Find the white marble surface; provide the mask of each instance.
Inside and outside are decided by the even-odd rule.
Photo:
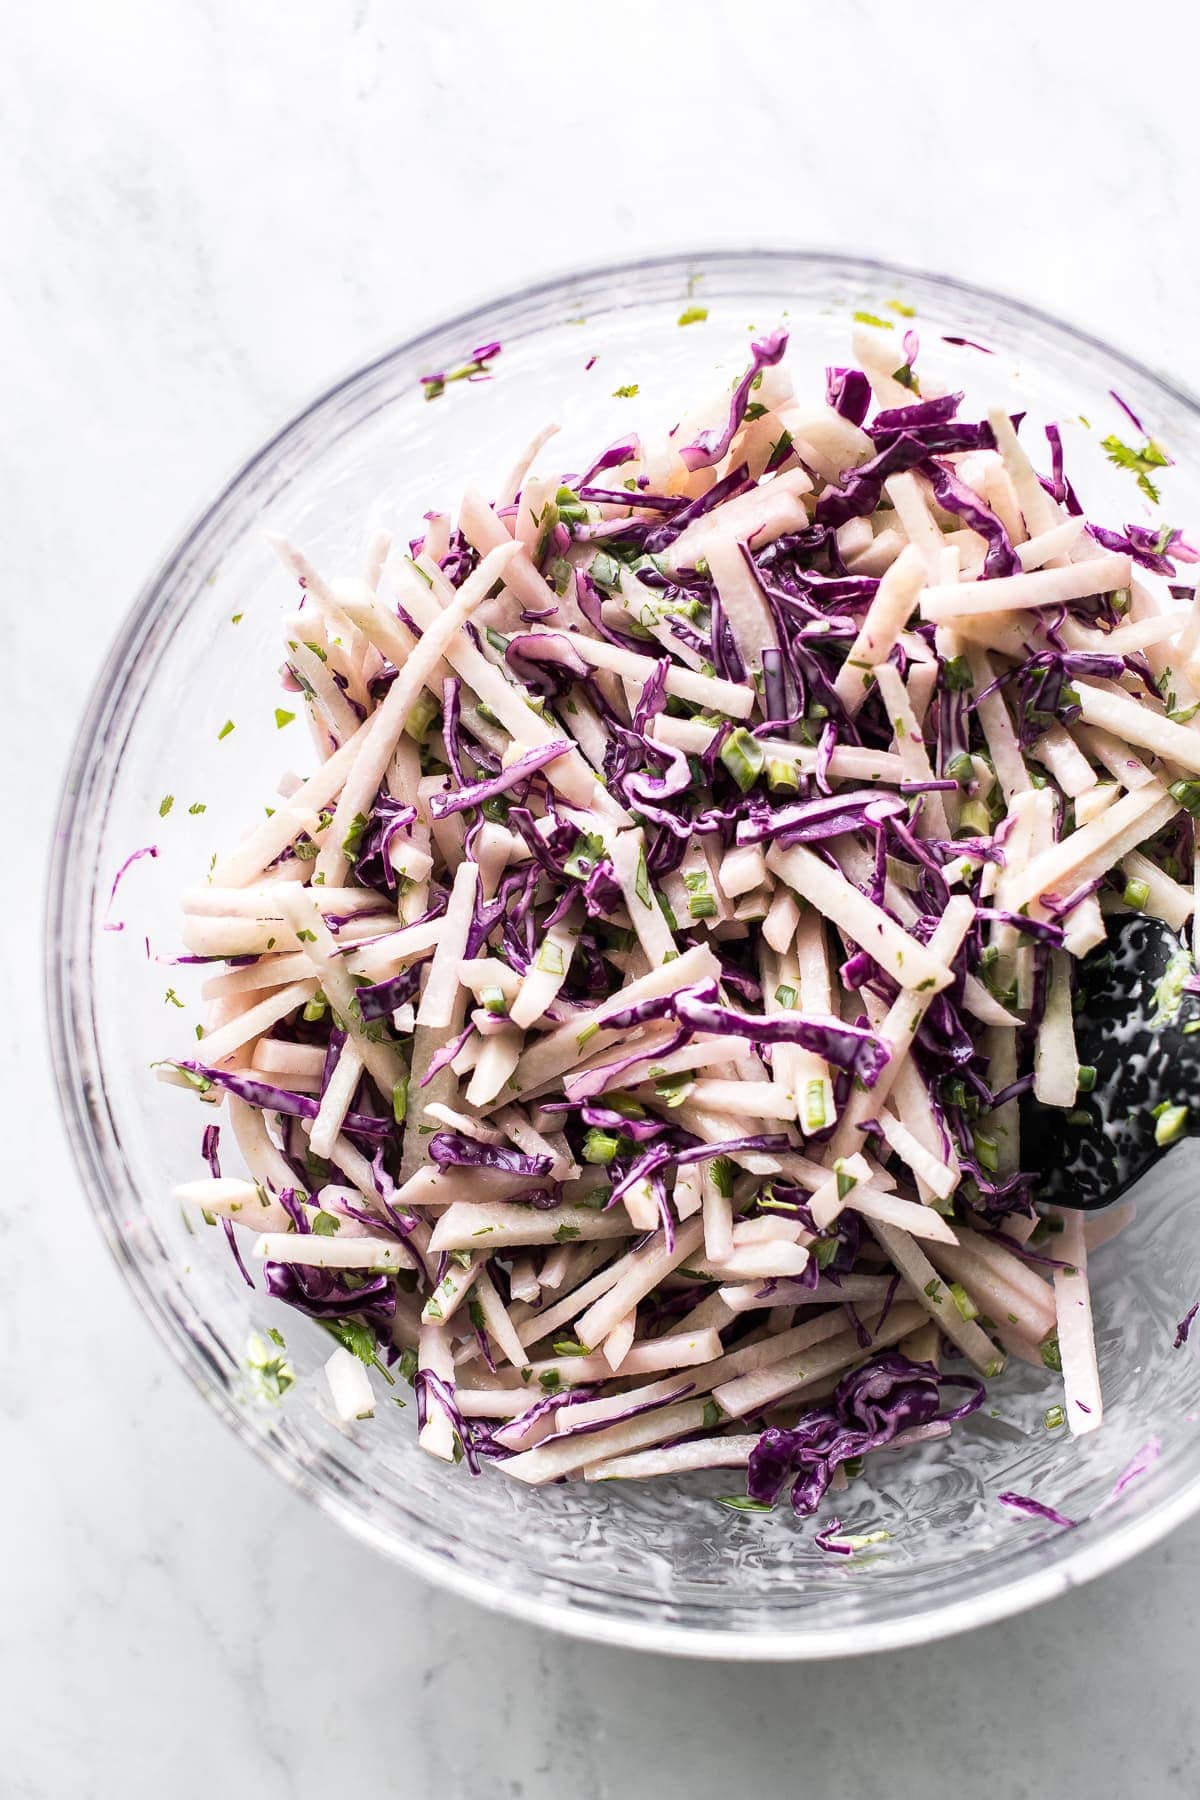
[[[255,442],[326,380],[425,319],[546,270],[664,246],[780,239],[867,250],[1001,286],[1092,327],[1197,385],[1195,203],[1200,157],[1186,82],[1196,43],[1182,4],[1145,14],[1154,39],[1138,44],[1139,14],[1114,3],[941,7],[843,0],[835,7],[692,4],[417,8],[398,0],[62,0],[6,10],[0,77],[0,337],[5,353],[1,552],[8,676],[1,719],[11,866],[0,951],[8,1024],[0,1042],[7,1185],[0,1221],[0,1791],[7,1800],[437,1792],[470,1800],[793,1792],[949,1797],[980,1784],[993,1796],[1200,1795],[1194,1670],[1200,1650],[1200,1523],[1092,1589],[963,1641],[850,1666],[734,1670],[596,1651],[504,1623],[378,1563],[290,1495],[230,1439],[159,1353],[94,1235],[59,1128],[38,1038],[40,886],[44,844],[71,725],[134,586],[183,518]]]

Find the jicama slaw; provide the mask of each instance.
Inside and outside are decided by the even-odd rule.
[[[304,701],[316,770],[282,780],[273,809],[183,897],[186,960],[206,963],[207,1020],[193,1054],[159,1070],[219,1110],[245,1174],[223,1173],[220,1125],[203,1133],[208,1174],[177,1193],[225,1229],[246,1279],[318,1321],[335,1341],[326,1374],[337,1417],[367,1418],[384,1388],[413,1383],[423,1449],[532,1484],[746,1469],[745,1509],[772,1507],[786,1488],[800,1516],[859,1474],[865,1456],[948,1435],[1012,1355],[1062,1379],[1053,1421],[1083,1435],[1103,1419],[1087,1261],[1130,1215],[1038,1212],[1021,1161],[1017,1100],[1025,1090],[1069,1112],[1090,1079],[1074,1051],[1072,972],[1122,906],[1182,924],[1191,916],[1200,789],[1200,607],[1174,578],[1197,555],[1178,531],[1088,524],[1065,474],[1055,425],[1043,477],[1006,412],[961,418],[962,398],[917,375],[918,339],[865,324],[855,330],[856,365],[827,370],[823,399],[793,388],[783,330],[761,338],[740,378],[652,443],[630,435],[578,472],[533,473],[553,432],[539,433],[491,504],[473,489],[403,549],[377,536],[358,575],[330,577],[285,539],[275,545],[299,588],[285,623],[285,688]],[[1140,481],[1169,459],[1150,439],[1128,464]]]

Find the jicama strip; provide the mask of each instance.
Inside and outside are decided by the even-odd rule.
[[[614,1329],[605,1340],[602,1348],[604,1357],[612,1372],[618,1370],[623,1360],[633,1346],[637,1325],[636,1313],[629,1313]]]
[[[307,1074],[321,1078],[327,1054],[322,1046],[288,1042],[264,1036],[256,1046],[256,1058],[261,1069],[268,1074]]]
[[[1065,951],[1051,949],[1050,954],[1045,1008],[1038,1029],[1034,1060],[1034,1094],[1041,1104],[1069,1108],[1074,1105],[1078,1088],[1079,1064],[1074,1035],[1069,959]]]
[[[403,1247],[393,1240],[338,1234],[334,1236],[292,1232],[262,1234],[253,1244],[253,1254],[260,1259],[297,1264],[322,1269],[378,1270],[393,1271],[409,1265]]]
[[[521,1052],[522,1034],[510,1027],[484,1038],[478,1049],[471,1080],[466,1090],[466,1100],[474,1107],[482,1108],[495,1102],[515,1069]]]
[[[702,1243],[704,1227],[700,1220],[690,1220],[676,1232],[674,1247],[669,1249],[665,1242],[629,1252],[616,1283],[575,1320],[578,1340],[588,1348],[603,1341],[620,1320],[655,1288],[666,1275],[686,1262]]]
[[[1023,1227],[1029,1222],[1024,1219],[1009,1220],[1006,1233],[993,1234],[964,1228],[959,1229],[960,1249],[968,1255],[987,1265],[1002,1282],[1026,1298],[1033,1307],[1044,1314],[1048,1330],[1052,1303],[1046,1282],[1033,1265],[1018,1255],[1008,1246],[1014,1227]]]
[[[1033,753],[1053,777],[1065,794],[1075,799],[1096,786],[1098,777],[1063,726],[1055,723],[1033,744]]]
[[[417,1023],[434,1030],[447,1028],[452,1023],[455,997],[458,987],[458,966],[464,955],[473,910],[478,877],[477,865],[464,861],[456,871],[447,909],[440,922],[441,929],[417,1014]]]
[[[452,1264],[438,1283],[422,1309],[421,1323],[435,1322],[440,1323],[448,1322],[454,1315],[474,1284],[479,1271],[481,1258],[475,1255],[467,1264]]]
[[[1049,894],[1065,895],[1094,879],[1169,822],[1179,809],[1179,804],[1157,783],[1128,793],[1098,817],[1031,859],[1023,870],[1014,870],[1006,890],[1006,904],[1014,911]]]
[[[851,716],[855,716],[863,704],[876,666],[888,658],[899,634],[915,607],[922,588],[924,567],[920,552],[910,545],[886,571],[870,604],[844,664],[834,683],[835,694]]]
[[[1014,547],[1023,570],[1032,571],[1068,554],[1080,537],[1084,523],[1083,518],[1070,518],[1057,525],[1050,526]]]
[[[490,1252],[505,1246],[526,1246],[578,1238],[603,1239],[631,1236],[633,1227],[624,1209],[618,1206],[607,1212],[567,1204],[548,1211],[522,1207],[508,1202],[473,1201],[452,1203],[440,1216],[430,1239],[433,1252],[486,1249]]]
[[[987,651],[971,645],[967,653],[974,688],[979,697],[976,702],[976,711],[983,729],[994,769],[1010,806],[1016,795],[1029,791],[1032,786],[1019,743],[1004,701],[999,692],[993,690],[994,671]]]
[[[955,1170],[927,1149],[913,1133],[888,1109],[884,1108],[877,1115],[882,1137],[926,1188],[939,1199],[947,1199],[957,1185],[958,1176]]]
[[[328,1386],[336,1415],[345,1422],[366,1419],[374,1416],[374,1401],[368,1371],[359,1358],[338,1344],[324,1366]]]
[[[799,1307],[865,1303],[876,1308],[881,1306],[893,1284],[892,1277],[848,1273],[833,1280],[821,1277],[814,1286],[806,1286],[798,1281],[773,1283],[767,1288],[756,1282],[724,1286],[718,1290],[720,1299],[732,1314],[765,1309],[774,1304],[781,1291],[785,1292],[789,1305]]]
[[[515,1026],[525,1030],[542,1018],[560,990],[570,970],[571,962],[582,925],[581,915],[572,910],[562,921],[548,929],[539,946],[536,957],[522,981],[520,991],[510,1008],[510,1017]]]
[[[538,1484],[558,1479],[593,1462],[597,1462],[698,1429],[703,1421],[704,1405],[703,1401],[686,1401],[641,1416],[598,1432],[560,1440],[524,1452],[505,1461],[505,1473],[518,1480]]]
[[[1045,569],[973,583],[926,587],[919,600],[922,618],[935,623],[1017,609],[1051,607],[1128,587],[1131,577],[1131,558],[1123,553],[1113,553],[1057,569]]]
[[[906,933],[873,901],[802,845],[789,850],[771,849],[766,859],[771,870],[873,956],[904,988],[937,991],[949,984],[950,972],[926,947]]]
[[[809,1263],[809,1251],[793,1242],[768,1242],[735,1246],[721,1258],[706,1257],[705,1271],[714,1273],[724,1280],[793,1278],[803,1273]]]
[[[389,1104],[395,1089],[408,1076],[404,1060],[395,1046],[381,1041],[364,1019],[355,984],[345,964],[337,957],[337,947],[308,887],[298,888],[287,896],[286,906],[293,928],[306,944],[306,950],[319,977],[322,990],[352,1036],[364,1064]]]
[[[903,1068],[932,999],[932,989],[914,993],[902,990],[885,1014],[881,1009],[874,1031],[890,1047],[891,1053],[872,1089],[853,1089],[825,1155],[826,1166],[833,1167],[838,1159],[853,1155],[861,1139],[861,1127],[887,1099]],[[964,895],[953,897],[930,941],[929,950],[943,954],[952,962],[973,921],[976,909]],[[818,1223],[830,1224],[837,1211],[826,1208],[828,1217]]]
[[[920,783],[933,783],[934,773],[904,682],[895,666],[885,661],[876,666],[875,673],[878,689],[892,726],[893,740],[907,779]],[[926,794],[917,830],[920,835],[947,839],[951,833],[941,792],[931,791]]]
[[[763,486],[729,500],[687,526],[667,549],[664,560],[670,572],[686,569],[705,559],[714,536],[732,537],[757,549],[788,531],[804,529],[809,520],[801,497],[811,490],[811,482],[803,470],[794,469],[783,472]]]
[[[1081,1212],[1061,1212],[1063,1227],[1058,1243],[1060,1260],[1068,1266],[1053,1270],[1054,1290],[1057,1313],[1057,1338],[1063,1373],[1068,1426],[1075,1437],[1097,1429],[1102,1421],[1103,1407],[1093,1327],[1091,1298],[1087,1275],[1088,1252]]]
[[[844,1330],[803,1350],[772,1359],[766,1366],[714,1387],[712,1395],[727,1415],[733,1418],[752,1416],[787,1396],[861,1362],[864,1349],[855,1330]],[[920,1321],[920,1309],[911,1302],[899,1302],[883,1319],[879,1314],[861,1321],[872,1351],[884,1350],[897,1342]],[[835,1313],[832,1317],[841,1325],[841,1317]]]
[[[740,719],[749,718],[754,706],[754,690],[750,686],[696,673],[688,669],[669,664],[665,683],[667,693]],[[658,665],[653,659],[600,639],[587,638],[575,632],[559,630],[545,635],[566,645],[593,667],[610,670],[626,677],[642,687],[654,676]]]
[[[871,1230],[905,1280],[913,1297],[937,1323],[942,1332],[986,1378],[999,1373],[1004,1358],[988,1336],[959,1305],[920,1246],[907,1232],[885,1221],[873,1220]]]
[[[261,1184],[230,1177],[217,1177],[178,1184],[172,1191],[172,1197],[184,1207],[194,1206],[216,1218],[228,1218],[262,1233],[283,1233],[293,1228],[293,1220],[285,1207],[270,1198]]]
[[[1091,787],[1076,796],[1076,824],[1089,824],[1110,806],[1121,790],[1114,781],[1102,781],[1097,778],[1096,787]]]
[[[606,1461],[586,1466],[583,1473],[585,1481],[625,1480],[678,1475],[702,1469],[745,1467],[758,1437],[732,1435],[691,1440],[660,1449],[651,1449],[612,1457]]]
[[[308,820],[317,816],[336,798],[367,740],[371,720],[363,722],[353,737],[339,747],[299,789],[261,825],[248,835],[233,853],[217,862],[210,873],[217,886],[241,887],[256,879],[308,829]]]
[[[886,478],[884,485],[909,542],[920,553],[927,578],[936,581],[939,577],[941,566],[941,553],[944,546],[942,535],[930,514],[926,490],[916,475],[909,471]]]
[[[1082,716],[1087,723],[1104,729],[1123,742],[1139,745],[1193,773],[1200,773],[1200,734],[1155,712],[1126,695],[1105,691],[1083,680],[1074,683]]]
[[[857,1181],[839,1196],[844,1205],[868,1218],[897,1226],[918,1238],[951,1244],[957,1241],[953,1228],[933,1209],[885,1192],[872,1182]]]
[[[776,888],[762,927],[763,935],[770,947],[779,954],[783,954],[791,945],[800,916],[800,909],[794,895],[782,885]]]
[[[1120,870],[1127,878],[1127,894],[1129,884],[1137,884],[1146,890],[1145,897],[1139,901],[1139,910],[1161,919],[1177,932],[1181,932],[1194,909],[1194,890],[1181,884],[1141,853],[1133,851],[1121,859]]]
[[[514,740],[531,749],[546,745],[559,735],[528,703],[523,691],[509,682],[464,635],[446,646],[445,659]],[[406,609],[424,630],[442,616],[440,609],[453,601],[454,593],[437,565],[420,558],[415,572],[397,571]],[[546,768],[547,780],[568,799],[584,807],[607,800],[581,756],[573,754],[553,760]],[[611,816],[624,817],[624,810],[610,801],[605,808]]]
[[[1030,536],[1051,531],[1061,521],[1058,508],[1042,487],[1035,471],[1018,439],[1009,414],[1002,406],[992,406],[986,415],[1007,475]]]
[[[203,1042],[204,1059],[213,1066],[226,1062],[233,1053],[312,999],[317,989],[317,980],[311,979],[291,984],[274,992],[213,1031],[206,1033]]]
[[[1044,1298],[1036,1298],[1025,1289],[1007,1281],[1003,1274],[983,1259],[962,1246],[937,1244],[931,1247],[929,1254],[937,1269],[954,1281],[960,1282],[984,1312],[998,1324],[1007,1323],[1036,1343],[1053,1327],[1054,1313],[1050,1297],[1042,1283]]]
[[[453,1461],[456,1435],[453,1420],[441,1402],[439,1388],[452,1395],[454,1390],[454,1363],[446,1327],[435,1323],[421,1323],[418,1337],[418,1372],[435,1378],[425,1385],[425,1422],[420,1431],[418,1440],[422,1449],[444,1461]]]
[[[434,622],[430,623],[408,656],[376,712],[371,715],[369,737],[348,774],[336,806],[328,843],[316,860],[316,875],[330,883],[342,879],[348,866],[344,845],[356,817],[365,817],[408,718],[427,681],[473,611],[520,548],[510,541],[490,552]],[[364,629],[377,602],[374,596],[361,606],[344,600],[343,607],[355,624]]]
[[[719,1111],[746,1112],[751,1118],[789,1120],[796,1117],[796,1099],[794,1094],[771,1082],[747,1082],[714,1079],[696,1081],[689,1094],[696,1105]]]
[[[720,964],[708,947],[700,943],[670,963],[653,969],[646,975],[630,983],[605,1002],[540,1039],[521,1058],[510,1098],[517,1099],[541,1086],[543,1082],[580,1062],[585,1054],[593,1055],[628,1035],[603,1029],[606,1016],[647,999],[659,998],[683,986],[720,974]]]
[[[753,675],[761,674],[763,649],[778,649],[774,620],[759,583],[734,534],[714,532],[707,543],[706,560],[720,599],[723,613],[744,666]]]
[[[337,1063],[321,1098],[320,1106],[309,1133],[310,1148],[315,1155],[328,1161],[365,1067],[361,1054],[348,1039],[339,1053]]]
[[[676,950],[674,937],[656,898],[648,876],[644,838],[639,828],[606,834],[605,841],[610,860],[634,929],[653,968],[674,957]]]
[[[858,466],[872,457],[875,449],[872,439],[861,429],[827,404],[812,408],[801,406],[784,407],[778,412],[779,424],[788,431],[804,464],[813,469],[826,481],[835,481],[844,470]],[[839,532],[839,548],[845,560],[852,554],[851,546],[843,544]],[[866,525],[868,543],[871,536],[868,520],[854,520],[849,523]]]

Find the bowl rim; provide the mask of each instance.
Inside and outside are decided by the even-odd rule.
[[[978,284],[881,258],[777,244],[685,249],[567,269],[510,292],[492,295],[385,348],[326,385],[245,458],[171,543],[136,595],[99,668],[68,757],[55,816],[45,887],[45,994],[50,1054],[60,1111],[81,1185],[105,1197],[110,1183],[78,1061],[78,1039],[95,1035],[73,989],[65,946],[76,820],[98,766],[94,746],[104,741],[104,722],[118,710],[133,657],[162,609],[162,594],[223,514],[321,412],[395,361],[412,358],[452,333],[479,333],[495,313],[543,301],[585,285],[740,266],[831,268],[867,283],[931,282],[952,297],[991,303],[1066,338],[1200,416],[1200,399],[1177,380],[1032,303]],[[701,1659],[775,1662],[824,1660],[924,1644],[1015,1615],[1117,1567],[1200,1511],[1200,1478],[1194,1478],[1137,1517],[1116,1521],[1106,1533],[983,1592],[904,1612],[888,1620],[738,1633],[584,1609],[567,1597],[547,1598],[502,1586],[383,1529],[333,1487],[313,1485],[307,1470],[269,1435],[256,1430],[222,1385],[213,1381],[207,1352],[168,1307],[102,1198],[87,1207],[141,1311],[178,1366],[238,1438],[272,1470],[362,1543],[413,1573],[500,1614],[592,1642]]]

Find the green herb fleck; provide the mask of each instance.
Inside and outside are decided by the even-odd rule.
[[[1157,1026],[1173,1022],[1181,1006],[1187,982],[1193,970],[1192,958],[1186,949],[1180,949],[1172,954],[1163,975],[1154,992],[1155,1017],[1153,1022]]]
[[[1135,450],[1112,434],[1102,439],[1102,447],[1109,461],[1118,467],[1136,473],[1138,488],[1156,505],[1160,498],[1159,490],[1150,477],[1150,471],[1169,466],[1171,459],[1155,441],[1148,439],[1140,450]]]
[[[960,1283],[952,1282],[949,1286],[949,1292],[957,1310],[964,1321],[970,1321],[976,1319],[979,1315],[979,1310],[970,1296]]]
[[[1155,1141],[1158,1146],[1164,1148],[1174,1144],[1188,1132],[1189,1110],[1187,1104],[1167,1104],[1159,1113],[1155,1128]]]
[[[620,1148],[620,1137],[593,1126],[587,1131],[582,1150],[582,1155],[585,1162],[604,1166],[612,1162]]]
[[[743,793],[748,792],[765,766],[765,753],[759,740],[743,727],[738,725],[725,739],[719,751],[719,759]]]
[[[281,729],[290,723],[295,719],[295,713],[281,708],[276,708],[274,715],[277,729]]]
[[[295,1381],[295,1375],[278,1345],[273,1348],[267,1340],[257,1334],[252,1334],[247,1342],[246,1361],[252,1384],[259,1397],[270,1404],[278,1404]]]
[[[639,846],[638,858],[635,877],[635,889],[638,899],[648,908],[651,904],[651,892],[644,847],[644,844]]]
[[[626,399],[636,397],[639,392],[639,384],[634,383],[620,386],[613,391],[613,397]]]
[[[355,858],[358,854],[363,836],[368,827],[369,821],[367,817],[360,812],[355,814],[343,841],[342,848],[343,854],[349,859]]]
[[[686,326],[694,323],[706,321],[709,315],[707,307],[694,305],[685,309],[679,316],[677,322],[678,326]]]
[[[892,329],[892,321],[880,317],[864,310],[855,310],[852,316],[855,322],[881,329]]]
[[[217,734],[218,741],[222,740],[235,730],[235,723],[231,720],[227,720]]]

